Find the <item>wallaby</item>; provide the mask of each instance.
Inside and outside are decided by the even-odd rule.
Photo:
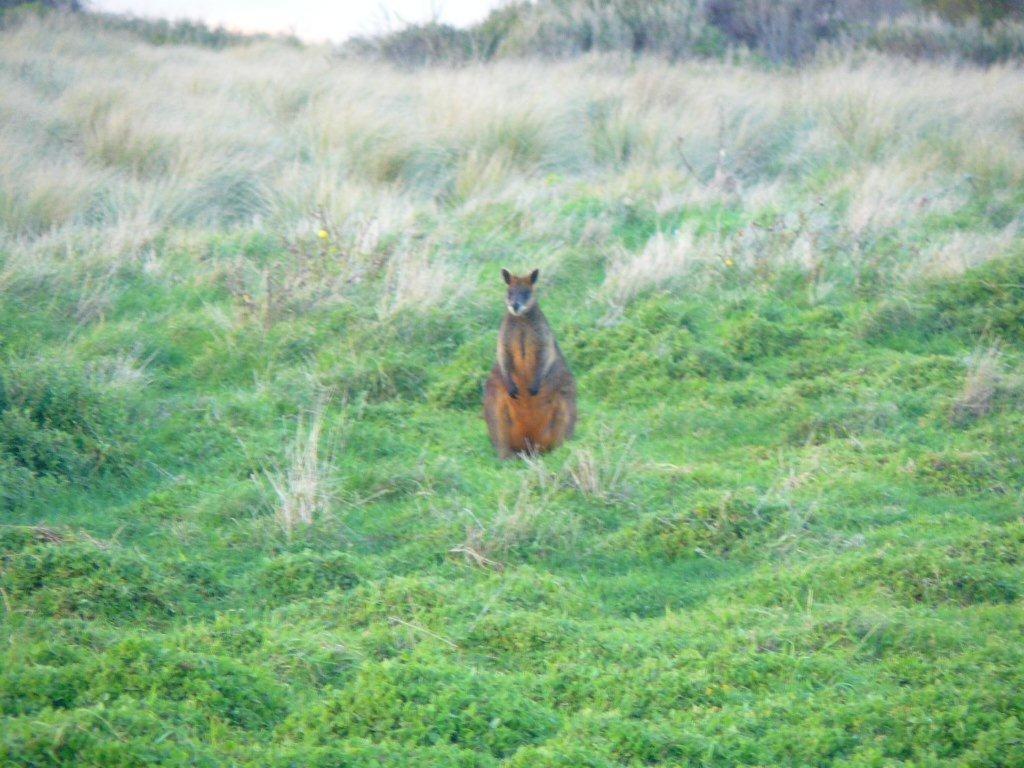
[[[542,453],[550,450],[572,437],[577,417],[576,385],[550,327],[537,302],[536,287],[539,271],[535,269],[527,276],[514,276],[502,268],[501,273],[507,287],[507,311],[500,329],[497,347],[497,361],[484,387],[484,414],[492,442],[500,458],[505,459],[516,453]]]

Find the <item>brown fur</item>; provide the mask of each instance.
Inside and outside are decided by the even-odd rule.
[[[532,288],[538,272],[525,277],[513,276],[502,270],[509,287],[509,311],[502,322],[497,347],[498,361],[484,387],[484,415],[493,445],[501,458],[508,458],[514,453],[542,453],[554,449],[573,435],[577,414],[575,382],[547,321],[536,302]],[[514,298],[528,297],[517,315],[512,310]]]

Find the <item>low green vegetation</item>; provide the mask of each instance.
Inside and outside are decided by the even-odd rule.
[[[1024,764],[1024,272],[1020,73],[915,69],[918,84],[988,82],[968,118],[943,97],[901,93],[881,68],[840,68],[821,75],[854,106],[820,109],[813,74],[783,117],[762,94],[794,90],[788,76],[662,69],[663,78],[736,78],[716,104],[666,100],[725,117],[674,146],[652,124],[657,80],[606,61],[606,74],[552,68],[568,90],[627,83],[652,103],[614,108],[615,125],[587,145],[561,140],[533,90],[492,121],[484,89],[468,88],[454,121],[422,108],[422,133],[362,132],[328,70],[299,98],[290,79],[254,86],[267,71],[255,53],[202,53],[235,79],[237,119],[223,126],[221,76],[189,69],[179,110],[206,109],[204,121],[154,127],[122,104],[87,124],[92,67],[116,69],[126,38],[31,24],[0,39],[1,110],[34,104],[1,139],[64,175],[28,174],[21,151],[0,156],[0,766],[548,767],[699,766],[1010,766]],[[487,440],[479,402],[503,308],[499,268],[541,267],[541,301],[580,386],[578,438],[550,456],[498,462]],[[516,69],[399,75],[378,69],[379,109],[405,109],[436,80],[520,91]],[[120,124],[123,149],[157,136],[177,175],[165,178],[121,155],[88,154]],[[133,44],[155,86],[184,53]],[[323,64],[315,52],[255,48],[300,77]],[[34,42],[48,35],[62,42],[47,70]],[[984,147],[961,121],[991,117]],[[874,95],[868,116],[854,107],[866,77]],[[898,118],[904,99],[917,100],[918,123]],[[323,205],[304,206],[307,178]],[[340,133],[316,133],[326,113]]]
[[[140,764],[409,765],[881,764],[892,761],[1010,765],[1020,759],[1024,572],[1021,451],[1024,384],[1003,370],[1020,364],[1024,259],[1017,255],[922,289],[911,310],[843,292],[813,307],[785,279],[696,294],[683,289],[638,300],[614,326],[601,323],[601,308],[570,300],[578,286],[552,275],[544,299],[580,379],[583,418],[578,441],[551,457],[501,465],[492,457],[473,396],[488,364],[489,345],[453,343],[491,333],[500,309],[497,280],[487,309],[457,307],[381,322],[359,305],[307,318],[289,331],[248,322],[228,333],[201,333],[198,317],[231,300],[215,292],[197,307],[187,287],[169,290],[158,309],[139,310],[128,275],[106,320],[75,337],[58,362],[28,365],[46,346],[33,310],[4,325],[2,588],[6,639],[0,686],[5,764]],[[328,487],[312,523],[284,533],[264,474],[286,460],[305,383],[333,388],[316,482]],[[91,390],[90,363],[125,324],[147,362],[144,388]],[[978,338],[1003,345],[989,397],[957,417]],[[353,336],[392,340],[348,349],[354,359],[339,369],[337,347]],[[41,311],[57,324],[68,309],[53,299]]]

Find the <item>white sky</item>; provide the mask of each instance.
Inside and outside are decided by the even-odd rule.
[[[94,10],[157,18],[201,20],[211,25],[222,25],[233,30],[251,32],[281,32],[292,33],[307,41],[340,41],[353,35],[372,33],[399,26],[401,22],[422,22],[436,16],[442,21],[458,26],[464,26],[483,18],[491,9],[501,4],[501,0],[366,0],[216,0],[88,0],[87,7]]]

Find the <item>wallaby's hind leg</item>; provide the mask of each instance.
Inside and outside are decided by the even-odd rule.
[[[574,402],[565,398],[559,398],[555,406],[551,421],[548,426],[545,443],[548,450],[555,448],[572,437],[576,419],[576,406]]]
[[[560,383],[559,392],[557,399],[556,415],[554,420],[557,430],[559,443],[571,439],[574,435],[577,418],[577,409],[576,386],[570,374],[566,371]]]
[[[486,421],[491,441],[500,458],[504,460],[511,457],[512,453],[510,445],[511,416],[509,412],[499,374],[495,368],[485,386],[484,407],[484,417]]]

